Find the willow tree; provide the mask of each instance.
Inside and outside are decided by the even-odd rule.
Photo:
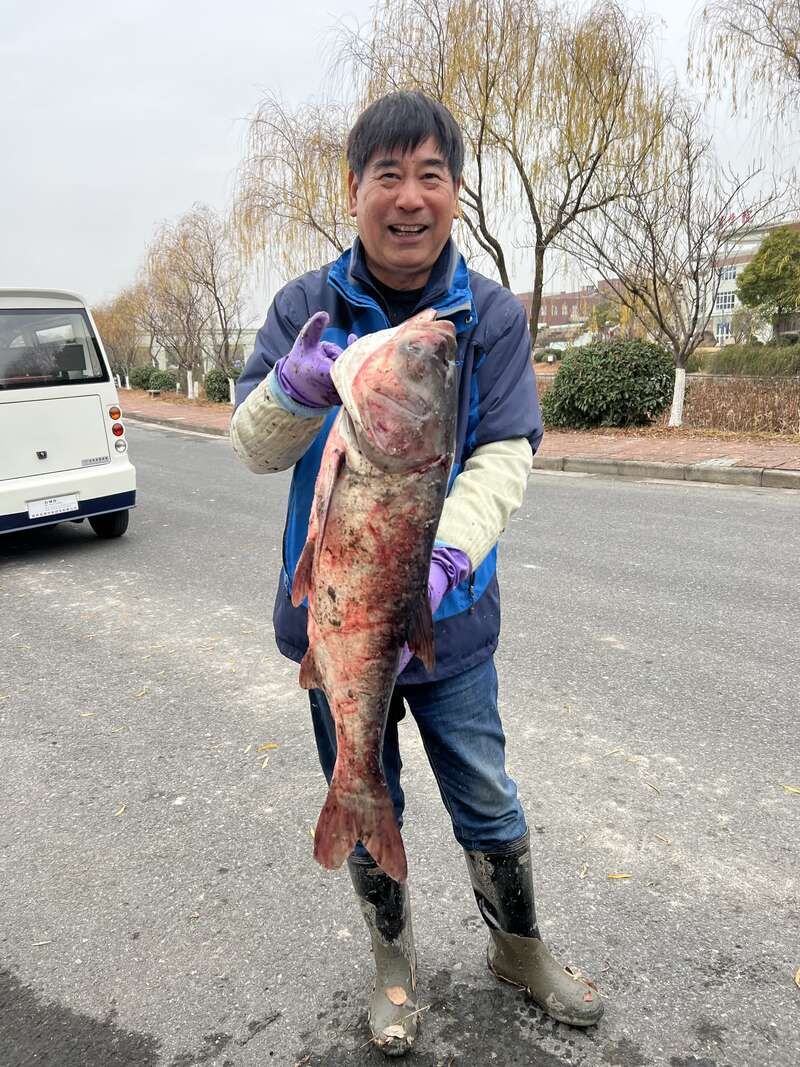
[[[234,204],[235,230],[241,250],[250,261],[264,254],[269,264],[290,277],[308,270],[348,248],[355,231],[347,208],[345,144],[351,118],[346,106],[331,102],[306,104],[294,110],[288,109],[274,96],[269,94],[249,121],[245,155],[238,172]]]
[[[703,131],[699,112],[685,107],[672,115],[664,134],[666,152],[629,180],[618,198],[579,220],[561,240],[566,250],[594,274],[599,274],[607,288],[648,335],[672,352],[677,371],[669,426],[682,425],[687,361],[703,339],[714,308],[721,277],[720,268],[746,234],[778,214],[779,194],[775,191],[760,194],[753,190],[758,171],[740,177],[721,168],[714,157],[711,138]]]
[[[695,20],[692,38],[691,64],[710,90],[729,95],[733,110],[764,112],[777,120],[800,113],[800,0],[711,0]]]
[[[541,304],[545,253],[578,218],[616,200],[629,179],[659,148],[661,131],[671,100],[660,88],[650,62],[650,26],[645,18],[631,17],[612,0],[603,0],[580,12],[542,6],[523,0],[381,0],[367,30],[342,32],[339,61],[355,83],[362,106],[394,88],[419,90],[441,101],[451,110],[464,132],[467,154],[461,200],[463,222],[471,237],[491,261],[502,283],[509,286],[510,260],[521,250],[531,282],[530,332],[535,340]]]

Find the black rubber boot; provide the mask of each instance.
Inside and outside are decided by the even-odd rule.
[[[541,941],[537,924],[532,880],[529,836],[527,832],[524,837],[498,852],[486,853],[465,850],[471,881],[480,912],[490,931],[488,954],[489,969],[496,977],[527,990],[532,999],[550,1016],[561,1022],[576,1026],[588,1026],[599,1022],[604,1009],[595,986],[578,971],[562,968]]]
[[[350,857],[348,868],[371,939],[376,971],[376,978],[369,1005],[369,1022],[375,1044],[388,1056],[401,1056],[410,1051],[417,1034],[419,1017],[417,1011],[416,980],[416,959],[407,886],[396,882],[371,861],[361,862]]]

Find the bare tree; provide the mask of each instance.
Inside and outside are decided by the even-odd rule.
[[[180,272],[192,288],[203,294],[208,313],[207,325],[200,337],[200,344],[213,365],[225,372],[232,390],[234,365],[244,325],[244,275],[230,226],[210,206],[197,204],[179,220],[171,230],[170,253],[173,269]]]
[[[620,197],[577,221],[563,240],[564,247],[591,271],[599,274],[627,312],[639,322],[648,335],[672,351],[676,367],[676,381],[669,426],[682,425],[687,360],[701,342],[711,317],[720,282],[720,267],[735,246],[754,227],[777,215],[778,192],[759,195],[754,190],[755,171],[742,178],[720,170],[715,161],[710,138],[702,133],[698,111],[684,110],[671,118],[667,132],[669,168],[661,166],[633,177]]]
[[[204,350],[204,335],[210,326],[213,312],[205,288],[190,276],[183,268],[180,230],[174,226],[164,225],[147,249],[145,272],[147,295],[147,318],[153,341],[186,379],[187,396],[194,396],[195,375],[202,373]]]
[[[545,253],[577,219],[613,202],[647,159],[658,153],[665,115],[671,108],[671,96],[661,89],[650,62],[648,20],[630,17],[612,0],[602,0],[579,12],[518,0],[384,0],[366,32],[341,31],[340,62],[353,76],[363,104],[394,88],[417,89],[442,101],[456,115],[469,147],[461,199],[464,223],[473,241],[491,260],[503,285],[509,285],[509,263],[515,246],[524,249],[532,284],[531,333],[535,340],[541,303]]]
[[[125,288],[111,300],[93,310],[93,316],[96,322],[105,348],[109,355],[112,368],[125,379],[125,387],[129,388],[129,373],[135,366],[142,363],[147,351],[147,346],[142,332],[141,322],[145,299],[145,294],[141,285],[137,284]]]

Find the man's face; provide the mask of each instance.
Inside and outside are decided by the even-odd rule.
[[[370,271],[378,280],[394,289],[416,289],[424,286],[437,259],[449,236],[457,210],[460,182],[454,182],[442,153],[434,139],[429,138],[410,152],[378,151],[368,163],[360,181],[351,170],[348,177],[350,214],[355,217]]]

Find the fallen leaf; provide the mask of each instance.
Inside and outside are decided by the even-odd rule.
[[[798,969],[794,977],[795,984],[800,988],[800,969]]]
[[[605,756],[609,756],[622,753],[623,749],[619,748],[615,748],[605,753]]]
[[[645,781],[645,785],[646,785],[658,794],[660,795],[661,791],[658,787],[651,783],[647,781]]]
[[[306,831],[313,841],[315,837],[315,828],[309,827],[308,828],[307,826]]]
[[[257,751],[260,752],[270,750],[277,750],[279,747],[279,745],[275,743],[264,743],[258,746]]]
[[[399,1006],[405,1004],[408,998],[407,993],[404,987],[398,985],[396,986],[386,987],[385,994],[392,1004]]]
[[[94,717],[96,713],[92,712],[81,712],[79,717]]]
[[[261,765],[261,768],[264,769],[268,765],[270,757],[268,755],[263,758]]]
[[[115,812],[115,816],[120,816],[124,814],[128,805],[124,804]]]
[[[800,787],[786,784],[782,784],[782,788],[787,792],[793,794],[800,794]]]
[[[656,839],[669,846],[672,844],[672,839],[657,833],[654,835]]]
[[[614,872],[607,874],[607,879],[612,880],[628,880],[633,876],[629,873],[618,872]]]
[[[244,750],[244,754],[246,754],[250,752],[252,748],[252,743],[248,744]]]
[[[40,947],[48,945],[53,943],[52,939],[32,943],[32,947]]]
[[[588,872],[588,864],[584,863],[584,864],[579,873],[579,877],[583,879]]]
[[[148,687],[146,687],[134,695],[136,698],[140,698],[146,695],[148,691]]]

